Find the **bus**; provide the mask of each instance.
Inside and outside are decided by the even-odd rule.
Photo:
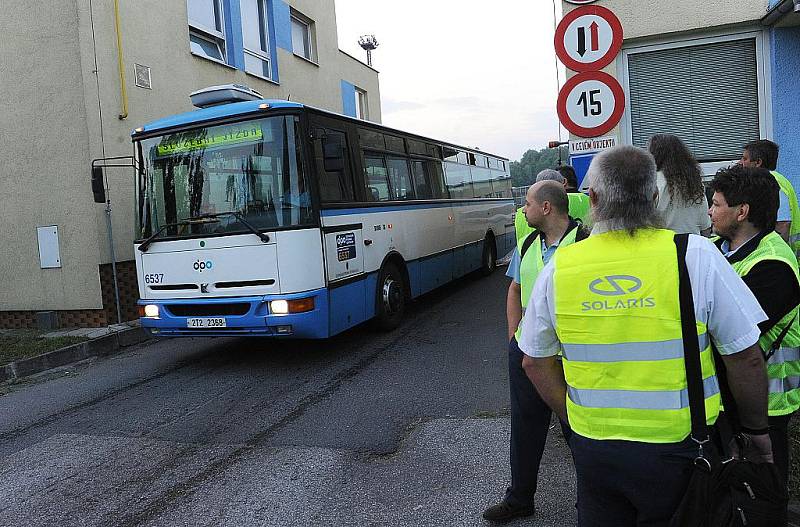
[[[508,159],[484,152],[422,137],[294,102],[265,99],[245,86],[229,85],[203,89],[190,95],[197,110],[159,120],[133,130],[137,202],[135,254],[140,299],[138,304],[141,326],[159,336],[256,336],[315,339],[330,337],[368,320],[387,330],[397,327],[410,300],[475,270],[487,274],[495,269],[497,256],[513,249],[513,203]]]

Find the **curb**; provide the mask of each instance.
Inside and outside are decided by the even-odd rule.
[[[62,348],[40,355],[12,362],[0,367],[0,382],[12,381],[54,368],[95,357],[108,356],[119,352],[123,349],[144,342],[153,338],[146,330],[139,326]]]

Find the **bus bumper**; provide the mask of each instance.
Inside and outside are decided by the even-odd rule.
[[[160,300],[141,300],[137,303],[141,306],[152,305],[158,306],[159,313],[158,317],[140,317],[141,326],[155,336],[251,336],[285,338],[306,338],[310,339],[325,338],[329,336],[329,317],[328,294],[326,288],[294,294],[204,299],[200,298]],[[314,310],[301,313],[275,314],[270,312],[270,302],[276,300],[292,300],[314,298]],[[191,327],[191,319],[225,319],[225,327]]]

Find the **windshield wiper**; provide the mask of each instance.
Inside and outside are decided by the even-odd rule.
[[[249,223],[239,211],[225,211],[225,212],[205,214],[189,218],[189,220],[214,219],[221,216],[232,215],[250,231],[259,237],[263,243],[268,243],[270,240],[269,236],[260,231]]]
[[[142,252],[146,252],[151,243],[163,232],[170,227],[175,227],[190,224],[194,224],[215,223],[220,220],[210,217],[206,219],[198,217],[199,218],[187,218],[177,222],[163,225],[153,234],[142,242],[138,249]]]
[[[263,243],[268,243],[270,240],[269,236],[261,232],[245,220],[244,216],[239,211],[225,211],[225,212],[205,214],[183,219],[178,222],[164,225],[158,229],[155,233],[143,241],[138,248],[141,252],[146,252],[151,243],[163,232],[168,228],[184,225],[190,225],[210,223],[215,223],[220,221],[218,217],[227,215],[231,215],[237,218],[247,229],[260,238]]]

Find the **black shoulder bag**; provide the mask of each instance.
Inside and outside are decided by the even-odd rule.
[[[693,299],[690,281],[685,261],[688,238],[686,234],[675,235],[678,259],[680,307],[689,403],[691,419],[691,437],[698,445],[698,455],[694,461],[688,489],[670,522],[670,527],[730,527],[734,526],[765,527],[785,526],[787,522],[787,506],[788,498],[785,485],[775,465],[771,463],[754,463],[745,459],[733,459],[721,460],[712,445],[706,419],[704,395]]]

